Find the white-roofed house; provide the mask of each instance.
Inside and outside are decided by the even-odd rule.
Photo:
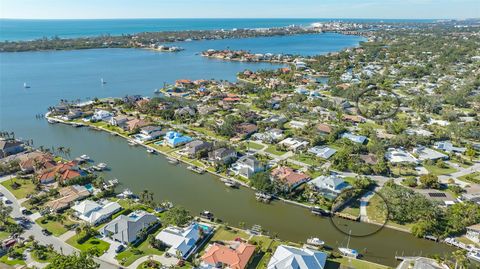
[[[309,142],[305,140],[300,138],[295,138],[289,137],[279,142],[280,145],[284,145],[288,150],[297,151],[306,147],[309,143]]]
[[[316,146],[309,149],[308,152],[313,154],[317,156],[318,157],[325,159],[329,159],[330,157],[336,153],[336,150],[332,148],[330,148],[326,146]]]
[[[367,139],[367,137],[353,134],[348,132],[346,132],[341,135],[341,138],[345,138],[350,140],[351,141],[355,143],[364,144]]]
[[[386,159],[390,161],[392,163],[412,163],[416,164],[418,163],[418,159],[417,159],[411,154],[402,149],[389,148],[385,154]]]
[[[85,200],[76,204],[71,208],[76,212],[76,216],[92,225],[96,225],[106,220],[111,216],[121,210],[122,208],[118,203],[106,201],[102,203],[98,203],[94,201],[89,200]]]
[[[422,147],[417,147],[413,149],[413,153],[417,155],[419,160],[421,161],[428,160],[435,160],[433,161],[440,159],[446,160],[450,157],[449,156],[432,149],[421,146]]]
[[[449,141],[439,141],[441,142],[437,142],[434,144],[434,148],[448,152],[453,152],[464,153],[466,150],[466,148],[462,147],[454,147],[452,143]]]
[[[352,187],[340,177],[336,175],[332,175],[324,176],[320,176],[314,179],[309,182],[308,183],[321,193],[328,196],[333,197],[337,196],[340,193],[345,189]]]
[[[202,235],[210,233],[211,229],[206,230],[204,227],[197,223],[193,223],[187,227],[183,228],[174,226],[170,226],[161,231],[155,238],[159,240],[169,247],[167,251],[170,255],[176,256],[181,255],[177,258],[188,258],[190,254],[194,252],[197,242],[202,238]]]
[[[324,252],[319,251],[305,248],[303,249],[285,245],[281,245],[277,247],[277,248],[269,262],[267,268],[270,269],[324,269],[326,261],[328,255]]]

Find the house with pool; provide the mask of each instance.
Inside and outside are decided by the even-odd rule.
[[[175,256],[182,256],[180,258],[186,259],[193,253],[194,253],[202,239],[207,238],[208,235],[212,233],[213,229],[207,225],[195,222],[184,228],[175,226],[170,226],[161,231],[155,238],[159,240],[169,247],[167,251],[170,255]]]
[[[175,131],[171,131],[167,132],[164,138],[164,144],[169,146],[173,148],[176,147],[180,146],[192,141],[192,138],[184,135]]]

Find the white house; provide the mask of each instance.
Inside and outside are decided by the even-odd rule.
[[[308,123],[306,122],[292,120],[292,121],[289,122],[290,127],[296,129],[302,129],[306,127]]]
[[[204,228],[197,223],[193,223],[187,227],[183,228],[174,226],[170,226],[161,231],[155,238],[159,240],[169,247],[167,251],[170,255],[177,256],[178,251],[182,258],[186,259],[192,252],[195,248],[196,244],[201,237],[202,233],[209,233],[211,230],[207,226],[207,230],[203,230]]]
[[[445,160],[449,158],[450,157],[446,155],[435,150],[429,149],[431,148],[421,147],[417,147],[413,149],[413,153],[417,155],[419,160],[421,161],[428,160],[434,160],[443,159]]]
[[[105,110],[97,109],[94,113],[92,117],[91,118],[92,121],[110,121],[111,117],[113,117],[113,114],[110,112]]]
[[[326,191],[331,193],[338,194],[342,192],[345,189],[350,187],[351,186],[340,177],[336,175],[330,175],[328,176],[320,176],[307,183],[311,185],[321,192]]]
[[[299,269],[324,269],[327,257],[328,256],[325,252],[304,248],[303,249],[295,247],[284,245],[279,245],[270,260],[267,267],[269,269],[288,269],[292,268]]]
[[[402,149],[399,149],[389,148],[387,152],[385,153],[385,157],[392,163],[412,163],[417,164],[418,160],[411,154]]]
[[[341,135],[341,138],[345,138],[350,140],[351,141],[355,143],[364,144],[367,139],[367,137],[353,134],[348,132],[346,132]]]
[[[434,148],[448,152],[453,152],[464,153],[466,150],[466,148],[462,147],[454,147],[452,143],[449,141],[439,141],[441,142],[437,142],[434,144]]]
[[[241,177],[249,178],[254,174],[258,172],[263,171],[263,167],[260,163],[254,156],[246,155],[245,155],[232,164],[231,169],[231,171],[238,175],[243,176]]]
[[[325,159],[329,159],[330,157],[336,153],[336,150],[328,147],[326,146],[316,146],[309,149],[308,152],[313,154],[317,156],[318,157]]]
[[[289,137],[279,142],[280,145],[284,145],[287,149],[294,151],[296,151],[305,147],[310,143],[304,139],[296,138]]]
[[[76,211],[76,215],[81,219],[92,225],[97,225],[111,216],[115,213],[121,210],[122,208],[118,203],[114,202],[110,202],[106,201],[102,203],[98,203],[94,201],[89,200],[85,200],[77,204],[72,207],[73,210]]]

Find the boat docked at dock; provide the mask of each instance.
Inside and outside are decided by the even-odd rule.
[[[269,203],[272,199],[273,197],[270,195],[262,192],[258,192],[255,194],[257,201],[258,201],[266,203]]]
[[[205,171],[205,170],[199,167],[195,166],[191,165],[193,166],[188,166],[187,169],[188,169],[199,174],[203,174]]]
[[[147,148],[147,152],[151,154],[155,154],[157,152],[154,150],[149,148],[148,150]]]
[[[47,122],[50,124],[55,124],[58,122],[56,121],[51,119],[47,119]]]
[[[135,146],[139,144],[137,142],[133,140],[129,140],[128,143],[128,145],[133,146]]]
[[[130,189],[124,189],[124,191],[116,196],[119,198],[125,198],[138,199],[138,196],[133,193]]]
[[[177,165],[179,162],[179,160],[171,157],[168,157],[166,158],[170,164]]]
[[[209,211],[206,210],[200,213],[200,217],[207,219],[211,221],[214,219],[214,214]]]
[[[313,246],[317,247],[321,247],[324,246],[325,242],[319,239],[320,238],[313,237],[308,239],[307,240],[307,244]]]
[[[85,154],[82,155],[78,158],[80,158],[85,161],[88,161],[92,159],[87,155]]]
[[[223,181],[226,186],[233,188],[239,188],[240,184],[237,182],[233,180],[229,179],[224,179]]]
[[[319,207],[315,206],[316,207],[311,207],[310,211],[311,211],[312,214],[320,216],[330,216],[330,213],[325,210],[324,210]]]
[[[99,163],[98,165],[92,166],[93,169],[97,171],[102,171],[107,169],[107,164],[103,163]]]
[[[351,235],[351,230],[350,230],[348,238],[347,245],[346,247],[340,247],[338,248],[340,252],[343,256],[351,258],[355,258],[355,259],[359,257],[360,255],[357,250],[349,248],[349,246]]]

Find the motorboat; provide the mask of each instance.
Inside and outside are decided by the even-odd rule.
[[[314,237],[307,239],[307,244],[318,247],[321,247],[326,243],[318,238]]]

